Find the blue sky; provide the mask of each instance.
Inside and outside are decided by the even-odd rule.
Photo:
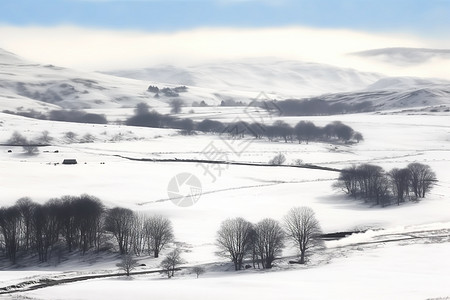
[[[323,28],[341,28],[377,32],[404,32],[436,37],[447,34],[450,27],[450,0],[280,0],[195,0],[191,1],[185,0],[39,0],[0,0],[0,24],[18,26],[43,26],[72,25],[90,28],[117,29],[135,29],[154,32],[176,31],[204,27],[244,27],[249,28],[290,26],[295,25]]]

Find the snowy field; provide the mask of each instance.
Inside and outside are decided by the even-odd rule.
[[[448,284],[450,264],[448,259],[449,243],[435,244],[386,247],[352,253],[350,257],[342,257],[327,264],[304,270],[289,270],[277,272],[268,272],[228,274],[206,274],[203,278],[195,279],[195,275],[186,276],[169,280],[145,276],[137,276],[130,280],[122,278],[97,280],[55,287],[27,293],[28,299],[112,299],[110,300],[155,298],[162,299],[268,299],[398,299],[426,299],[442,297],[450,294]]]
[[[186,263],[174,279],[168,280],[159,274],[138,275],[131,279],[115,278],[89,280],[8,295],[0,295],[0,299],[180,299],[362,299],[443,299],[450,296],[449,234],[450,226],[450,114],[443,108],[433,113],[425,112],[442,100],[440,89],[447,83],[434,81],[420,84],[409,78],[386,79],[376,83],[380,75],[355,73],[359,87],[341,79],[332,91],[346,91],[351,86],[358,89],[373,84],[372,89],[405,89],[409,94],[418,88],[439,88],[429,107],[369,114],[310,117],[278,117],[247,107],[185,107],[181,116],[198,121],[208,118],[223,122],[248,121],[270,125],[278,119],[293,125],[302,120],[313,121],[318,127],[340,120],[363,134],[365,141],[353,145],[318,143],[301,144],[249,139],[239,140],[204,134],[183,137],[176,130],[132,127],[116,125],[132,114],[135,104],[144,101],[162,114],[169,113],[168,97],[157,99],[146,90],[151,81],[126,79],[95,73],[86,73],[53,66],[31,63],[0,50],[1,70],[0,108],[15,111],[35,110],[45,112],[54,109],[84,107],[87,112],[105,114],[111,125],[77,124],[36,120],[0,113],[0,144],[5,144],[15,130],[30,140],[37,138],[46,130],[53,139],[52,146],[40,147],[39,155],[25,155],[21,147],[0,146],[0,183],[1,205],[7,206],[24,196],[42,204],[51,198],[86,193],[100,198],[107,207],[122,206],[144,213],[165,215],[173,222],[176,245],[182,249]],[[306,266],[290,265],[289,260],[295,258],[296,250],[289,244],[271,271],[251,270],[235,272],[228,261],[216,255],[215,236],[223,219],[241,216],[254,223],[268,217],[279,220],[294,206],[308,206],[315,210],[324,232],[371,230],[336,241],[325,242],[326,248],[314,253]],[[382,208],[351,200],[332,188],[338,172],[281,166],[210,165],[178,161],[185,159],[216,160],[264,164],[280,152],[286,156],[288,165],[299,159],[303,163],[338,169],[361,163],[374,163],[388,170],[415,162],[428,164],[436,173],[439,181],[428,197],[420,202]],[[116,253],[102,256],[71,254],[58,263],[53,260],[36,266],[24,260],[12,268],[4,259],[0,268],[0,288],[26,282],[32,285],[48,279],[55,280],[89,275],[117,273],[119,257]],[[192,85],[182,97],[186,104],[202,100],[211,105],[218,105],[223,99],[248,100],[257,97],[260,86],[250,91],[247,86],[225,86],[199,78],[208,88]],[[174,205],[168,196],[168,184],[173,177],[182,172],[194,174],[202,184],[202,195],[195,205],[184,208]],[[353,70],[335,70],[328,67],[308,79],[304,86],[277,75],[280,64],[271,65],[277,71],[266,79],[279,91],[292,89],[310,94],[326,81],[330,72],[353,74]],[[138,261],[146,265],[136,271],[150,271],[158,268],[161,260],[142,255]],[[189,269],[193,265],[203,265],[208,272],[197,280]],[[223,69],[228,79],[238,80],[236,65]],[[63,100],[57,104],[41,102],[56,93],[65,95]],[[78,165],[61,165],[63,159],[77,159]],[[66,138],[67,131],[76,134],[72,141]],[[310,69],[311,65],[299,66],[293,69]],[[81,143],[87,136],[91,142]],[[390,107],[398,107],[394,100]],[[149,161],[129,160],[143,158]]]
[[[42,203],[53,197],[86,193],[99,197],[108,207],[121,206],[146,213],[166,215],[173,223],[176,240],[182,248],[186,266],[205,264],[209,272],[198,279],[186,269],[170,281],[159,275],[139,275],[128,281],[123,278],[100,279],[56,286],[0,298],[51,299],[144,299],[156,297],[160,299],[202,299],[206,298],[231,299],[362,299],[429,299],[450,296],[449,234],[450,224],[450,132],[449,115],[394,115],[366,114],[301,118],[281,118],[292,125],[301,120],[310,120],[321,126],[338,119],[364,134],[365,141],[354,145],[335,145],[319,143],[299,144],[248,139],[243,141],[246,148],[241,152],[243,146],[235,141],[212,135],[181,136],[174,130],[143,128],[114,125],[93,125],[38,121],[1,113],[0,142],[5,142],[16,129],[30,139],[36,137],[46,129],[55,140],[53,146],[41,148],[39,155],[25,156],[20,147],[0,146],[0,191],[3,205],[12,205],[18,198],[27,196]],[[313,208],[325,232],[346,231],[369,228],[374,230],[336,242],[326,242],[327,249],[312,256],[308,267],[288,265],[287,259],[296,253],[288,246],[273,272],[249,271],[233,272],[225,259],[216,256],[215,235],[220,223],[227,218],[241,216],[254,223],[268,216],[280,220],[291,207],[304,205]],[[428,164],[436,173],[439,181],[427,198],[419,202],[381,208],[350,200],[331,187],[338,172],[287,167],[236,166],[231,165],[211,170],[214,176],[205,173],[205,166],[187,162],[132,161],[122,157],[157,159],[207,159],[207,149],[212,146],[220,150],[221,158],[232,161],[265,163],[277,153],[286,154],[288,164],[299,158],[304,162],[337,169],[360,163],[374,163],[388,170],[415,162]],[[53,278],[92,273],[115,272],[118,256],[99,258],[77,256],[56,266],[50,264],[16,269],[7,268],[0,272],[0,287],[38,278]],[[168,184],[172,177],[183,172],[193,173],[201,180],[203,194],[195,205],[185,208],[174,205],[167,194]],[[245,121],[248,115],[235,111],[221,116],[215,107],[203,108],[203,113],[222,121],[233,121],[236,115]],[[74,131],[80,138],[88,132],[95,137],[95,143],[69,143],[63,136],[66,131]],[[407,232],[425,232],[424,236],[412,240],[389,242],[382,241],[408,236]],[[161,261],[142,256],[147,269],[156,268]],[[69,166],[57,164],[66,158],[76,158],[79,165]],[[440,236],[435,239],[428,234]]]

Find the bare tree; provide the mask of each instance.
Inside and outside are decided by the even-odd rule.
[[[193,273],[196,274],[197,278],[200,278],[198,277],[206,272],[206,271],[203,267],[197,266],[196,266],[192,268]]]
[[[46,130],[42,132],[40,137],[37,140],[38,143],[47,144],[49,144],[53,139],[53,137],[51,137],[49,131]]]
[[[24,197],[17,200],[16,205],[21,215],[22,220],[23,234],[23,240],[24,248],[27,252],[31,247],[32,235],[33,231],[32,222],[33,215],[36,205],[29,197]]]
[[[26,145],[23,146],[23,149],[27,155],[35,155],[39,153],[39,149],[37,145],[32,141],[28,141]]]
[[[252,224],[244,219],[239,217],[234,219],[228,219],[222,222],[221,226],[217,234],[217,241],[218,245],[221,250],[221,254],[226,256],[230,258],[234,264],[236,270],[242,269],[242,265],[243,259],[247,253],[251,250],[251,242]]]
[[[137,260],[135,260],[130,254],[126,254],[122,256],[122,261],[116,265],[118,267],[125,271],[127,276],[130,276],[130,272],[135,269],[138,265]]]
[[[69,142],[75,142],[78,135],[75,133],[71,131],[69,131],[64,133],[64,138]]]
[[[90,133],[85,133],[87,134],[83,135],[82,139],[79,141],[82,143],[91,143],[95,142],[95,136]]]
[[[135,115],[144,115],[149,114],[150,110],[149,111],[150,107],[147,103],[143,102],[141,102],[137,104],[134,110]]]
[[[412,163],[407,166],[410,172],[410,182],[412,190],[416,197],[423,198],[425,197],[427,192],[434,186],[437,180],[436,175],[431,169],[430,166],[418,163]]]
[[[256,229],[255,230],[254,225],[250,233],[250,238],[249,236],[251,246],[249,247],[251,248],[249,257],[250,256],[252,260],[252,262],[253,268],[260,268],[260,262],[258,250],[259,250],[258,245],[258,237]]]
[[[168,243],[172,242],[174,238],[172,225],[169,219],[165,217],[160,215],[155,215],[157,216],[152,216],[145,220],[144,227],[145,235],[147,240],[147,244],[149,252],[153,252],[155,258],[158,258],[160,252]]]
[[[256,244],[257,252],[261,261],[263,268],[269,269],[272,268],[272,264],[278,254],[279,256],[284,246],[284,242],[285,234],[279,222],[270,218],[266,218],[256,224],[255,228],[256,234]]]
[[[312,247],[318,244],[318,237],[321,233],[321,229],[318,220],[316,219],[314,211],[308,207],[293,207],[284,218],[284,223],[287,235],[288,238],[295,243],[299,250],[300,254],[300,259],[299,263],[304,265],[305,261],[305,256],[307,255],[307,251]]]
[[[120,255],[128,254],[131,246],[132,240],[132,232],[134,219],[135,215],[132,210],[118,207],[109,210],[105,218],[105,230],[110,231],[116,239],[117,243],[119,247]]]
[[[37,146],[37,142],[31,141],[30,141],[21,134],[18,132],[16,130],[8,140],[7,143],[11,145],[23,146],[22,147],[26,154],[31,155],[37,154],[39,151]]]
[[[3,236],[3,241],[6,255],[10,260],[13,264],[16,263],[17,251],[18,253],[20,242],[19,243],[21,226],[20,225],[21,221],[20,210],[15,206],[11,206],[13,207],[0,208],[0,229]]]
[[[341,170],[339,177],[337,182],[333,184],[333,187],[340,190],[353,197],[356,198],[359,192],[358,179],[358,170],[357,168],[354,164],[352,167]]]
[[[335,133],[337,137],[341,140],[346,142],[349,141],[352,137],[354,133],[354,131],[350,126],[343,124],[340,122],[334,122],[336,127],[335,129]]]
[[[307,144],[312,140],[318,135],[319,130],[315,125],[315,124],[309,121],[301,121],[294,127],[294,131],[298,141],[299,141],[300,144],[302,141],[306,141]]]
[[[60,199],[61,203],[59,216],[61,228],[61,232],[64,237],[69,252],[78,249],[84,254],[90,249],[95,248],[98,250],[100,246],[100,241],[102,234],[103,220],[105,210],[103,205],[99,199],[93,196],[84,194],[78,197],[74,196],[65,196]]]
[[[293,129],[290,125],[283,121],[279,120],[278,120],[273,123],[272,128],[275,129],[276,135],[283,138],[286,144],[290,139],[292,142]]]
[[[77,213],[77,209],[75,209],[75,202],[77,198],[72,196],[61,196],[62,205],[61,203],[60,217],[62,221],[61,224],[61,232],[65,240],[65,242],[69,252],[73,251],[78,245],[79,239],[80,241],[79,234],[78,226],[79,221],[79,217]]]
[[[167,274],[168,278],[169,278],[173,277],[177,267],[181,264],[185,262],[184,261],[181,257],[181,253],[179,249],[176,249],[167,254],[167,255],[163,260],[161,263],[161,267],[164,269]]]
[[[368,164],[363,164],[358,166],[356,172],[356,176],[360,192],[363,198],[367,200],[374,201],[378,205],[385,201],[387,196],[386,194],[388,190],[388,183],[385,177],[384,169],[379,166]]]
[[[178,99],[173,99],[175,100],[170,101],[171,113],[174,114],[178,114],[180,113],[183,106],[184,106],[184,102],[182,100]]]
[[[35,245],[38,253],[39,260],[43,262],[47,261],[51,252],[52,247],[58,242],[59,235],[61,231],[61,214],[62,202],[58,199],[52,199],[43,205],[36,206],[33,216],[33,221]]]
[[[203,119],[200,123],[197,124],[197,130],[204,132],[213,133],[222,133],[224,130],[226,126],[222,123],[221,122],[207,119]]]
[[[405,168],[402,169],[394,168],[388,174],[392,186],[392,190],[397,199],[397,205],[401,204],[400,203],[400,202],[404,202],[406,196],[408,195],[409,189],[410,176],[411,174],[409,169]]]
[[[181,130],[181,134],[186,135],[190,135],[192,134],[195,127],[195,124],[193,120],[192,119],[184,118],[185,119],[177,120],[173,125],[173,127]]]
[[[21,134],[17,131],[14,131],[12,135],[9,139],[7,143],[11,145],[17,145],[22,146],[27,144],[27,139]]]
[[[76,199],[75,206],[75,214],[78,220],[79,240],[80,249],[83,254],[88,250],[95,247],[99,248],[99,236],[101,233],[102,220],[103,214],[105,210],[103,205],[99,199],[93,196],[84,194]]]
[[[143,251],[145,251],[146,241],[145,222],[147,217],[143,214],[135,214],[134,221],[132,225],[133,227],[131,233],[132,244],[133,252],[138,256],[140,256]]]

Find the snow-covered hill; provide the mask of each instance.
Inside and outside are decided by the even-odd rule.
[[[430,107],[441,106],[450,107],[450,82],[438,79],[427,79],[408,77],[387,77],[379,80],[373,84],[362,90],[350,92],[325,94],[311,99],[329,101],[327,102],[353,104],[368,101],[372,102],[374,110],[379,111],[418,107]]]
[[[162,66],[135,70],[124,70],[109,73],[129,78],[166,82],[174,84],[212,87],[216,89],[225,90],[265,91],[278,99],[290,98],[299,99],[312,96],[316,99],[335,102],[356,103],[370,100],[376,110],[385,110],[427,106],[450,105],[450,81],[431,78],[399,77],[385,77],[381,74],[360,72],[352,69],[345,69],[319,64],[294,61],[282,61],[270,59],[251,59],[253,60],[198,65],[189,67]]]
[[[0,142],[5,143],[16,130],[31,141],[46,132],[52,139],[52,145],[39,147],[40,152],[35,155],[27,155],[20,146],[0,145],[1,206],[13,205],[20,197],[29,197],[38,203],[44,203],[51,198],[86,193],[100,198],[108,208],[118,206],[132,209],[143,214],[160,214],[171,219],[177,243],[168,247],[159,259],[139,256],[140,270],[157,268],[167,252],[179,245],[187,266],[201,265],[207,267],[208,273],[196,280],[187,268],[171,280],[161,280],[160,274],[135,276],[131,280],[109,278],[55,286],[52,279],[90,274],[117,272],[118,255],[92,256],[87,255],[53,256],[54,260],[36,266],[2,269],[0,288],[35,279],[50,283],[51,287],[2,297],[41,299],[122,299],[127,298],[144,299],[151,295],[157,298],[197,299],[224,291],[215,299],[248,298],[273,299],[283,293],[283,299],[313,298],[318,299],[424,299],[432,297],[448,297],[450,293],[445,281],[449,274],[448,251],[450,175],[450,127],[447,115],[424,114],[420,116],[364,113],[333,116],[291,117],[257,114],[268,124],[279,119],[292,125],[302,120],[309,120],[321,126],[339,120],[364,134],[364,142],[356,144],[334,145],[313,142],[306,144],[275,142],[250,138],[241,140],[212,134],[180,135],[173,129],[131,127],[115,124],[79,124],[26,118],[0,112]],[[171,98],[161,94],[159,99],[147,91],[148,84],[173,87],[183,84],[177,81],[171,84],[130,79],[95,73],[88,73],[28,62],[6,51],[0,51],[0,108],[48,110],[54,108],[90,107],[110,116],[121,113],[123,107],[133,107],[135,103],[145,101],[158,110],[167,111],[167,103]],[[374,229],[331,244],[327,243],[328,248],[313,253],[306,267],[287,263],[296,252],[289,243],[273,270],[226,271],[228,260],[217,256],[216,235],[221,222],[227,218],[242,217],[254,223],[268,217],[281,221],[289,209],[298,206],[309,206],[314,210],[324,232],[352,231],[370,228]],[[399,206],[373,207],[356,200],[352,200],[332,187],[339,173],[329,171],[277,166],[224,165],[189,163],[182,159],[225,159],[230,161],[264,163],[279,153],[287,155],[286,164],[297,161],[338,169],[361,163],[377,164],[387,170],[404,167],[413,162],[428,164],[435,172],[439,181],[425,200],[404,203]],[[443,80],[408,78],[373,78],[354,91],[330,94],[327,85],[333,87],[332,76],[324,71],[322,81],[310,80],[329,93],[320,97],[328,101],[371,101],[380,108],[422,106],[426,103],[449,103],[449,84]],[[204,101],[214,104],[227,97],[248,100],[258,94],[252,90],[241,92],[241,86],[219,89],[212,80],[211,86],[205,81],[199,81],[200,87],[188,86],[188,90],[178,96],[185,101]],[[201,181],[202,195],[196,204],[188,208],[176,206],[170,200],[170,182],[178,173],[192,173]],[[243,107],[209,107],[195,108],[195,112],[183,115],[198,121],[206,117],[228,122],[239,119],[249,121],[253,116]],[[69,166],[60,164],[66,158],[76,159],[79,164]],[[282,83],[272,83],[268,76],[266,86],[280,88]],[[385,274],[400,274],[393,285],[392,277]]]
[[[409,89],[430,88],[448,88],[450,84],[450,81],[446,80],[438,79],[420,78],[414,77],[387,77],[379,80],[366,88],[365,90],[371,91],[378,90],[405,90]]]
[[[0,107],[2,111],[7,110],[15,111],[32,109],[42,111],[61,108],[68,109],[114,109],[128,107],[133,107],[140,102],[145,102],[154,108],[165,108],[173,98],[166,96],[162,93],[159,98],[155,98],[155,94],[147,92],[148,85],[154,85],[160,88],[168,87],[173,89],[176,85],[118,77],[104,74],[84,72],[50,65],[44,65],[27,61],[7,51],[0,49]],[[189,87],[188,91],[179,96],[188,106],[194,101],[204,101],[209,104],[218,104],[225,99],[244,100],[248,101],[252,97],[257,96],[252,92],[222,92],[207,88]]]
[[[362,89],[382,78],[381,74],[362,72],[352,69],[347,69],[321,64],[296,61],[278,60],[270,58],[264,59],[253,59],[219,62],[182,67],[165,65],[133,70],[120,70],[108,73],[118,76],[136,79],[163,82],[179,85],[186,85],[213,88],[218,90],[237,91],[251,91],[255,93],[263,91],[274,95],[278,98],[285,98],[316,95],[335,92],[342,92]]]
[[[48,111],[54,109],[94,109],[110,116],[117,116],[117,108],[131,108],[140,102],[145,102],[154,108],[167,113],[168,104],[174,97],[164,93],[147,92],[148,85],[153,85],[161,89],[187,85],[187,90],[179,93],[179,97],[188,107],[194,102],[199,103],[203,101],[210,105],[218,105],[224,100],[247,103],[264,91],[271,99],[300,99],[307,97],[335,102],[358,103],[364,101],[371,101],[376,110],[383,110],[442,105],[450,105],[450,82],[438,79],[427,79],[404,77],[388,78],[379,74],[359,72],[352,69],[345,69],[319,64],[269,59],[251,59],[244,61],[205,64],[184,68],[164,66],[139,70],[119,71],[113,73],[122,77],[92,72],[84,72],[60,67],[29,62],[7,51],[0,49],[0,110],[20,111],[33,109],[37,111]]]

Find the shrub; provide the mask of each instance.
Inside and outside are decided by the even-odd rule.
[[[269,161],[268,163],[271,165],[283,165],[286,160],[285,154],[279,153],[270,160]]]

